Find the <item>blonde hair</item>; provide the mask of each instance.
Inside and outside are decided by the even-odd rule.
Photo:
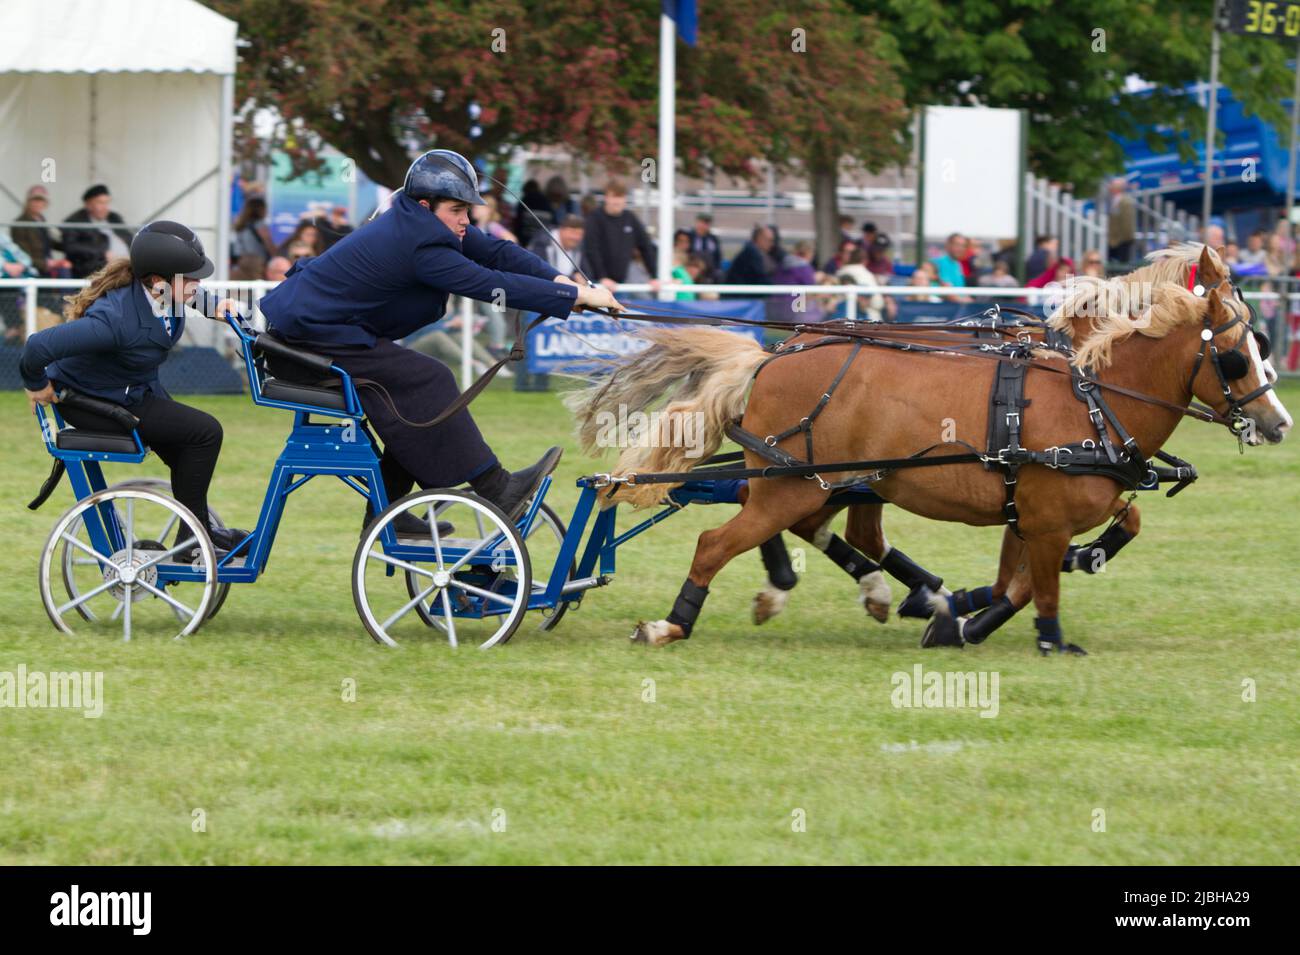
[[[1084,275],[1076,276],[1066,283],[1066,297],[1055,313],[1073,317],[1091,317],[1109,314],[1124,315],[1137,320],[1153,303],[1153,293],[1158,286],[1165,283],[1184,285],[1190,268],[1197,265],[1205,246],[1199,243],[1176,243],[1168,248],[1157,250],[1147,255],[1148,264],[1128,274],[1108,278]],[[1229,271],[1215,251],[1209,248],[1210,260],[1225,278]]]
[[[75,295],[65,297],[63,312],[65,322],[79,319],[93,303],[107,293],[130,284],[135,278],[129,259],[124,257],[114,260],[88,278],[88,284]]]
[[[1210,305],[1208,299],[1199,296],[1177,283],[1162,283],[1154,287],[1151,303],[1136,321],[1126,313],[1104,312],[1090,316],[1090,323],[1084,329],[1075,323],[1083,317],[1061,310],[1048,319],[1050,325],[1070,337],[1075,350],[1072,364],[1081,367],[1092,367],[1099,371],[1111,363],[1113,347],[1136,334],[1151,338],[1164,338],[1176,327],[1198,321]],[[1227,311],[1238,314],[1230,299],[1220,299]]]

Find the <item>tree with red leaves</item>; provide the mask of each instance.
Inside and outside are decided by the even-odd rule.
[[[240,22],[239,92],[246,107],[273,107],[281,119],[274,144],[286,150],[299,171],[316,167],[322,141],[350,156],[373,181],[396,187],[415,152],[435,146],[478,156],[500,156],[519,145],[560,145],[595,162],[645,169],[657,148],[658,2],[646,0],[615,4],[593,0],[488,0],[432,3],[413,0],[208,0],[214,8]],[[850,12],[840,0],[811,0],[792,15],[771,1],[713,0],[702,5],[698,47],[681,49],[677,117],[678,158],[684,172],[717,171],[753,177],[756,158],[771,161],[781,169],[806,169],[815,184],[819,238],[832,243],[837,235],[834,184],[838,160],[848,155],[873,168],[898,160],[905,115],[886,44],[870,19]],[[240,141],[252,143],[247,122]]]

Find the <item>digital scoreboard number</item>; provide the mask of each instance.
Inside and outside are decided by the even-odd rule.
[[[1223,8],[1226,32],[1240,35],[1269,37],[1300,43],[1300,0],[1228,0],[1224,0]]]

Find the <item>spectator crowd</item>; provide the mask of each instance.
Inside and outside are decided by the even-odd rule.
[[[734,256],[728,257],[708,211],[695,214],[691,227],[672,235],[672,279],[677,285],[827,285],[826,296],[767,298],[768,317],[813,321],[846,315],[844,296],[831,293],[830,286],[907,286],[907,295],[859,294],[856,314],[876,321],[896,316],[899,301],[928,303],[974,301],[959,290],[970,288],[1055,288],[1077,274],[1104,276],[1108,265],[1132,265],[1143,253],[1134,200],[1124,179],[1116,178],[1107,185],[1107,248],[1084,251],[1077,262],[1060,252],[1060,239],[1048,234],[1035,236],[1031,252],[1022,264],[1015,239],[992,244],[955,232],[914,266],[898,260],[892,239],[869,220],[856,227],[849,216],[840,217],[840,240],[832,255],[818,263],[809,240],[784,241],[775,225],[756,224]],[[658,292],[656,244],[645,224],[629,206],[628,185],[612,178],[600,193],[575,198],[564,178],[554,174],[544,182],[528,179],[523,188],[523,203],[512,203],[495,188],[474,211],[476,226],[494,237],[525,246],[569,278],[578,275],[611,287],[641,283]],[[0,229],[0,277],[84,278],[127,253],[132,235],[104,183],[85,189],[80,206],[55,226],[47,217],[51,197],[44,185],[31,186],[10,230]],[[354,230],[345,207],[335,205],[327,215],[309,214],[278,244],[272,237],[268,204],[260,187],[245,186],[243,203],[231,226],[231,279],[280,281],[299,259],[320,255]],[[1201,236],[1211,247],[1222,247],[1225,260],[1239,279],[1257,278],[1266,292],[1300,277],[1300,256],[1292,224],[1283,216],[1272,230],[1255,229],[1240,244],[1215,222]],[[484,307],[475,320],[489,331],[483,361],[505,353],[509,316]],[[676,299],[716,298],[717,294],[677,290]]]

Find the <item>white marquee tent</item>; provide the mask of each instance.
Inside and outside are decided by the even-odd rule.
[[[51,195],[47,218],[54,222],[77,210],[85,187],[102,181],[111,189],[114,209],[133,226],[166,217],[194,227],[224,278],[228,267],[232,133],[237,24],[192,0],[3,0],[0,11],[0,223],[16,218],[28,187],[43,182]]]

